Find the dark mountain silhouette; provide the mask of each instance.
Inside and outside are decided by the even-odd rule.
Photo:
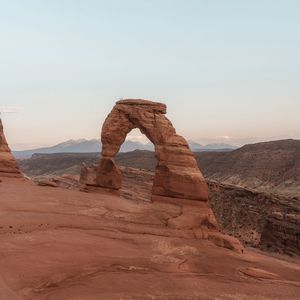
[[[51,147],[47,147],[27,150],[21,151],[13,151],[14,156],[19,159],[30,158],[32,155],[37,153],[42,154],[65,153],[92,153],[101,151],[101,142],[96,139],[90,140],[80,139],[78,140],[69,140]],[[128,140],[123,143],[123,144],[120,150],[122,152],[128,152],[133,151],[137,149],[142,150],[153,150],[153,145],[149,143],[150,144],[145,144]]]
[[[96,139],[89,140],[83,139],[77,140],[70,140],[50,147],[46,147],[27,150],[19,151],[13,151],[14,156],[19,159],[30,158],[33,154],[37,153],[42,154],[65,153],[89,153],[100,152],[102,147],[100,141]],[[189,144],[192,150],[196,152],[207,151],[231,151],[237,147],[231,145],[225,144],[209,144],[204,146],[193,141],[189,141]],[[126,140],[121,147],[120,152],[128,152],[136,150],[146,150],[153,151],[154,147],[152,143],[145,144],[140,142],[134,141]]]
[[[203,152],[194,152],[200,168],[206,178],[220,182],[258,190],[291,196],[300,195],[300,140],[283,140],[279,141],[268,142],[246,145],[236,150],[224,152],[213,151]],[[31,176],[57,172],[61,174],[65,173],[67,168],[72,173],[79,173],[80,166],[82,162],[88,163],[93,163],[97,161],[100,152],[95,153],[72,153],[44,155],[38,154],[34,155],[31,159],[20,161],[20,165],[24,172]],[[150,170],[154,170],[157,162],[153,152],[145,150],[135,150],[135,151],[124,153],[119,153],[116,159],[117,163],[123,166]]]

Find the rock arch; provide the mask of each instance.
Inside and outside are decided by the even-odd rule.
[[[114,159],[127,135],[133,128],[139,128],[155,146],[155,153],[158,163],[155,171],[155,175],[152,192],[153,195],[172,197],[206,201],[208,198],[207,186],[198,166],[194,156],[190,149],[186,140],[181,136],[176,134],[176,130],[166,116],[166,105],[164,104],[141,99],[127,99],[118,101],[104,122],[101,135],[102,147],[102,156],[96,172],[96,186],[117,190],[121,188],[122,177],[121,173],[116,164]]]

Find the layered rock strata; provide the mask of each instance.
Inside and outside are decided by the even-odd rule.
[[[21,173],[19,169],[16,161],[12,154],[5,137],[4,132],[2,121],[0,118],[0,177],[22,177]]]
[[[106,119],[103,125],[101,138],[102,144],[102,156],[99,164],[88,167],[84,165],[81,172],[81,182],[89,186],[103,187],[112,190],[119,190],[122,185],[122,174],[115,162],[115,157],[129,132],[136,127],[155,145],[155,155],[158,161],[155,171],[152,190],[152,201],[162,203],[172,203],[178,206],[180,213],[175,217],[169,219],[166,224],[167,227],[178,230],[187,229],[193,231],[194,238],[211,240],[220,247],[224,247],[239,252],[243,252],[243,246],[234,238],[221,233],[213,213],[207,202],[208,198],[208,192],[206,183],[198,167],[196,160],[185,139],[177,134],[172,124],[166,117],[166,108],[164,104],[138,99],[118,101]]]
[[[118,190],[120,189],[122,180],[120,171],[115,163],[115,157],[126,138],[127,134],[134,128],[139,128],[155,146],[155,154],[158,162],[156,168],[152,194],[162,196],[187,199],[207,201],[208,197],[207,186],[198,166],[194,156],[190,149],[186,140],[181,136],[177,134],[175,129],[170,121],[166,118],[166,105],[146,100],[138,99],[130,99],[118,101],[106,119],[103,125],[101,138],[102,144],[102,156],[98,168],[94,184],[101,187]]]
[[[208,240],[212,242],[217,246],[229,249],[239,253],[244,253],[244,247],[236,238],[223,233],[222,232],[216,220],[214,213],[206,201],[196,201],[188,199],[184,199],[155,195],[150,196],[150,187],[154,177],[152,172],[148,172],[141,170],[131,168],[121,167],[121,174],[124,175],[125,182],[122,187],[121,196],[127,199],[144,202],[148,202],[152,199],[153,205],[162,204],[175,206],[179,209],[177,214],[167,220],[165,224],[166,228],[169,228],[177,230],[190,230],[193,234],[194,238],[202,240]],[[89,166],[83,165],[81,172],[81,181],[90,186],[94,186],[98,165],[93,165]]]
[[[300,255],[300,208],[299,199],[269,194],[230,185],[221,184],[217,182],[208,181],[210,199],[210,203],[217,219],[224,231],[237,237],[247,245],[261,248],[262,250],[273,251],[293,255]]]

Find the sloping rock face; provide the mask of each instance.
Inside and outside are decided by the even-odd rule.
[[[300,224],[299,220],[300,212],[300,197],[288,197],[260,192],[235,186],[220,183],[207,180],[210,196],[209,203],[212,207],[218,222],[226,232],[236,237],[246,244],[252,247],[258,247],[264,250],[290,254],[296,254],[300,255]],[[96,171],[98,166],[90,166],[99,159],[98,154],[56,154],[46,155],[42,154],[28,160],[19,161],[22,171],[29,177],[61,175],[66,174],[79,175],[80,165],[84,163],[86,164],[81,170],[81,179],[86,183],[94,184],[96,179]],[[154,172],[144,170],[146,169],[155,171],[155,159],[152,152],[144,151],[136,151],[129,153],[119,153],[115,160],[122,170],[123,181],[120,193],[122,197],[136,201],[142,202],[151,200],[151,190],[154,177]],[[193,201],[195,204],[202,203],[202,201]],[[72,184],[64,183],[64,187]],[[128,166],[134,166],[134,168],[128,168]],[[197,208],[198,211],[202,209]]]
[[[176,131],[172,124],[166,117],[166,105],[150,101],[139,99],[130,99],[118,101],[109,115],[103,124],[101,140],[103,145],[102,152],[102,157],[97,171],[96,182],[97,186],[118,190],[121,186],[121,175],[115,163],[115,157],[126,138],[127,134],[134,128],[139,128],[155,146],[155,153],[158,163],[156,167],[152,194],[162,196],[187,199],[207,201],[208,197],[207,186],[198,166],[194,156],[189,147],[187,142],[183,137],[176,134]]]
[[[141,300],[157,299],[162,300],[236,299],[248,300],[299,299],[300,289],[299,259],[274,257],[248,250],[243,254],[222,248],[230,246],[230,239],[222,240],[215,232],[194,228],[195,223],[201,222],[207,225],[211,224],[212,218],[200,215],[206,202],[190,200],[184,203],[177,199],[171,199],[168,204],[160,201],[149,202],[124,199],[112,193],[98,189],[98,192],[81,192],[71,189],[35,186],[32,182],[10,178],[1,184],[0,195],[0,299],[9,300],[52,300],[60,299],[67,300],[76,299],[93,300],[97,299],[112,300],[122,299]],[[216,247],[212,242],[217,243],[223,247]]]
[[[0,118],[0,177],[22,177],[21,173],[19,169],[16,161],[11,152],[5,137],[4,132],[2,121]]]
[[[211,205],[219,223],[224,230],[238,238],[247,245],[261,248],[262,250],[273,251],[293,255],[300,255],[300,206],[299,199],[269,194],[230,185],[221,184],[217,182],[208,181],[210,200]]]

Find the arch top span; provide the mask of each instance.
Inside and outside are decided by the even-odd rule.
[[[177,134],[175,129],[172,124],[166,116],[166,104],[140,99],[126,99],[117,102],[103,124],[101,136],[102,146],[102,156],[96,172],[96,185],[102,187],[119,190],[121,186],[122,177],[114,159],[129,132],[135,128],[139,128],[155,146],[155,153],[158,163],[156,167],[154,181],[152,191],[153,196],[154,195],[207,201],[208,197],[207,186],[203,177],[199,169],[195,158],[188,145],[187,141],[181,136]]]
[[[140,99],[124,99],[116,102],[116,105],[121,105],[134,106],[138,105],[139,107],[147,110],[151,110],[154,112],[165,114],[166,114],[167,110],[167,108],[165,104],[158,102],[154,102],[150,100]]]

